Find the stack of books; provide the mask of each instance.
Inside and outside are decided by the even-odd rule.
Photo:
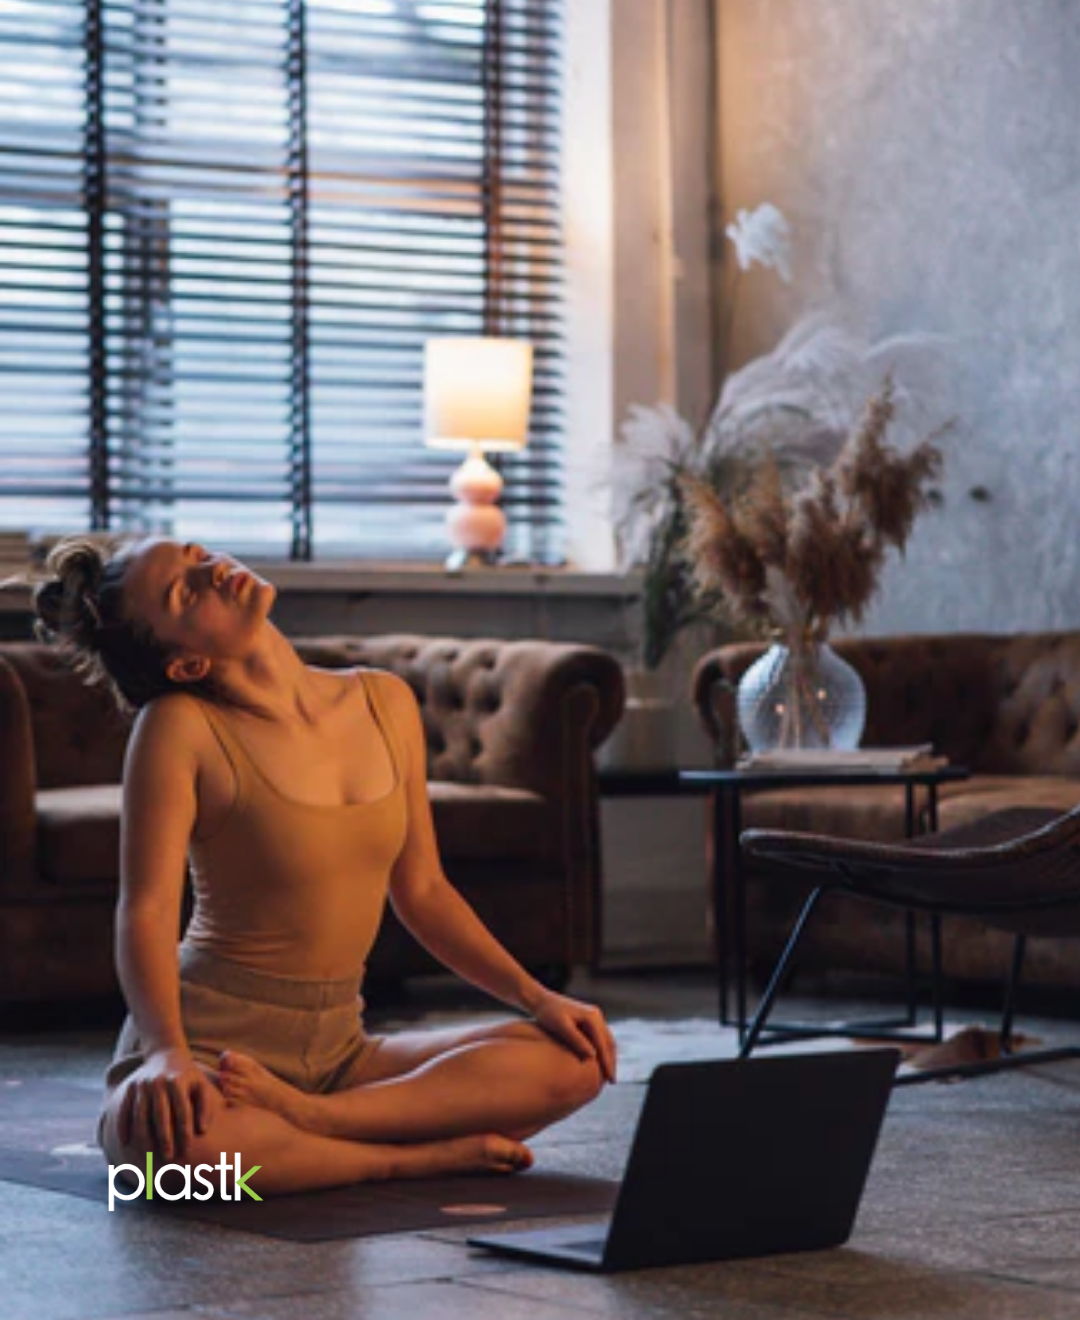
[[[934,771],[948,764],[948,757],[935,755],[932,744],[928,743],[905,747],[870,747],[847,751],[826,749],[779,749],[748,754],[738,762],[738,768],[752,771],[837,770],[889,773]]]

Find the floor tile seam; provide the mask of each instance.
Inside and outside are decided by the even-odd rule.
[[[896,1287],[918,1286],[925,1283],[947,1281],[960,1286],[979,1284],[992,1288],[998,1285],[1071,1295],[1080,1290],[1080,1281],[1074,1287],[1043,1282],[1024,1275],[1012,1274],[1002,1271],[943,1267],[937,1268],[917,1266],[913,1268],[904,1263],[902,1268],[908,1277],[896,1283]],[[871,1289],[880,1291],[886,1284],[881,1280],[854,1280],[807,1276],[798,1279],[804,1285],[815,1285],[859,1297]],[[785,1277],[775,1274],[771,1278]],[[866,1313],[859,1311],[860,1317]]]
[[[733,1305],[752,1305],[766,1315],[771,1311],[788,1316],[793,1320],[865,1320],[883,1313],[867,1300],[877,1300],[888,1285],[881,1282],[854,1284],[848,1282],[808,1278],[799,1282],[800,1297],[791,1301],[775,1296],[760,1296],[749,1290],[722,1296],[722,1300]],[[987,1280],[981,1276],[957,1271],[943,1276],[957,1290],[966,1293],[973,1282],[980,1283],[991,1294],[1000,1296],[1023,1288],[1028,1295],[1024,1300],[1038,1304],[1039,1294],[1049,1294],[1052,1290],[1028,1281]],[[911,1303],[907,1309],[888,1310],[889,1320],[927,1320],[931,1314],[945,1316],[953,1313],[936,1308],[932,1311],[920,1305],[916,1311]],[[895,1294],[907,1294],[924,1286],[927,1280],[920,1278],[908,1283],[899,1280],[891,1289]],[[1041,1320],[1041,1312],[1009,1309],[1010,1320]],[[808,1301],[807,1292],[813,1293]]]
[[[179,1309],[194,1316],[220,1317],[224,1320],[252,1320],[252,1307],[281,1302],[323,1301],[336,1298],[355,1303],[375,1292],[388,1293],[395,1290],[436,1285],[458,1286],[460,1281],[455,1275],[439,1273],[418,1279],[414,1277],[390,1279],[347,1286],[335,1284],[328,1287],[284,1285],[281,1289],[238,1296],[235,1303],[212,1300],[196,1300],[159,1308],[167,1314]],[[98,1316],[87,1316],[87,1320],[120,1320],[124,1313],[112,1311]],[[199,1282],[219,1284],[221,1279],[215,1275],[197,1275]]]
[[[981,1223],[1007,1225],[1013,1223],[1019,1225],[1029,1220],[1064,1218],[1071,1215],[1080,1217],[1080,1204],[998,1213],[984,1213],[981,1217]]]
[[[786,1267],[774,1263],[767,1257],[756,1257],[744,1262],[746,1268],[743,1276],[750,1278],[764,1276],[771,1280],[781,1279],[793,1282],[833,1283],[845,1287],[882,1287],[882,1279],[843,1279],[821,1273],[808,1261],[800,1265]],[[914,1264],[906,1259],[901,1259],[881,1253],[863,1252],[886,1266],[900,1267],[908,1277],[935,1279],[959,1272],[949,1267],[926,1264]]]
[[[367,1282],[350,1287],[337,1286],[324,1289],[302,1289],[279,1293],[261,1294],[254,1298],[240,1299],[237,1304],[240,1308],[249,1307],[252,1300],[260,1303],[269,1301],[298,1300],[305,1298],[331,1299],[340,1298],[355,1302],[376,1292],[387,1294],[406,1289],[435,1286],[447,1286],[474,1290],[483,1286],[467,1278],[451,1273],[414,1278],[389,1279],[383,1282]],[[210,1304],[218,1309],[210,1313],[234,1320],[251,1320],[251,1309],[230,1309],[228,1304],[195,1303],[192,1307],[200,1307],[200,1313]],[[514,1293],[515,1298],[536,1304],[542,1300],[533,1295]],[[489,1289],[487,1291],[505,1294],[507,1290]],[[584,1308],[590,1313],[595,1313],[595,1308]],[[504,1277],[500,1273],[494,1277]]]
[[[69,1275],[73,1272],[92,1283],[101,1276],[112,1283],[125,1277],[139,1283],[150,1276],[154,1284],[167,1283],[183,1290],[219,1289],[225,1279],[233,1275],[236,1263],[226,1259],[210,1261],[186,1259],[181,1272],[163,1267],[165,1271],[159,1275],[157,1264],[148,1271],[144,1265],[127,1261],[118,1256],[103,1260],[92,1256],[72,1260],[69,1242],[57,1244],[64,1249],[63,1266]],[[246,1296],[260,1302],[264,1298],[290,1294],[296,1289],[292,1279],[281,1279],[279,1292],[275,1290],[279,1285],[271,1280],[268,1291],[255,1290]],[[305,1294],[320,1295],[328,1290],[324,1287],[304,1285],[299,1290]],[[263,1279],[273,1273],[263,1260]],[[278,1269],[295,1270],[295,1265],[279,1265]],[[187,1305],[204,1305],[210,1302],[192,1302]],[[34,1283],[40,1292],[41,1283]]]
[[[971,1240],[971,1232],[980,1232],[989,1225],[984,1219],[973,1220],[970,1212],[964,1223],[954,1216],[939,1221],[927,1216],[896,1221],[891,1225],[883,1220],[880,1224],[860,1229],[857,1244],[860,1248],[877,1254],[880,1249],[890,1243],[908,1250],[917,1250],[928,1236],[932,1237],[934,1245],[941,1249],[950,1244],[962,1250]],[[908,1234],[917,1234],[913,1241],[908,1238]],[[1008,1231],[1008,1224],[1001,1226]]]
[[[209,1317],[213,1320],[252,1320],[252,1303],[258,1304],[319,1298],[337,1295],[348,1298],[355,1298],[357,1290],[340,1288],[326,1289],[315,1289],[304,1288],[278,1292],[262,1293],[237,1299],[236,1309],[230,1303],[212,1302],[195,1302],[177,1307],[162,1308],[162,1315],[170,1316],[175,1312],[193,1317]],[[87,1320],[126,1320],[125,1312],[113,1312]],[[139,1311],[138,1315],[151,1319],[159,1313],[155,1311],[144,1312]]]
[[[444,1283],[449,1281],[438,1275],[438,1278],[422,1279],[387,1279],[385,1283],[364,1283],[362,1287],[346,1287],[336,1286],[328,1288],[292,1288],[279,1292],[260,1292],[254,1296],[249,1295],[236,1299],[235,1306],[226,1302],[192,1302],[190,1309],[194,1316],[220,1316],[224,1320],[252,1320],[252,1304],[260,1304],[280,1302],[301,1302],[305,1299],[341,1298],[358,1303],[360,1296],[399,1287],[419,1287],[426,1283]],[[115,1320],[123,1320],[123,1316],[118,1316]]]
[[[720,1314],[715,1308],[719,1302],[750,1303],[758,1309],[763,1320],[771,1316],[778,1320],[789,1317],[793,1320],[865,1320],[865,1312],[809,1310],[798,1301],[788,1302],[774,1298],[759,1300],[745,1294],[719,1298],[702,1284],[690,1281],[701,1266],[687,1265],[611,1273],[573,1271],[572,1277],[581,1284],[599,1286],[604,1294],[595,1307],[576,1299],[571,1310],[565,1296],[547,1298],[533,1291],[524,1291],[506,1286],[506,1280],[512,1277],[509,1273],[489,1276],[482,1282],[470,1283],[469,1286],[532,1303],[557,1303],[571,1317],[575,1311],[588,1315],[611,1315],[611,1290],[618,1290],[618,1285],[647,1284],[652,1278],[658,1290],[679,1283],[673,1276],[685,1270],[682,1286],[687,1294],[697,1293],[709,1304],[709,1315]],[[636,1298],[638,1306],[660,1317],[672,1315],[686,1316],[685,1306],[681,1304],[674,1311],[669,1301],[658,1298],[654,1304],[644,1297]],[[523,1263],[521,1272],[532,1279],[539,1271]],[[712,1262],[721,1265],[726,1262]]]
[[[1022,1275],[1018,1275],[996,1270],[968,1271],[961,1272],[967,1277],[982,1281],[989,1280],[1039,1291],[1072,1296],[1080,1291],[1080,1279],[1074,1284],[1049,1281]]]
[[[578,1313],[585,1315],[610,1315],[610,1298],[606,1296],[602,1305],[592,1306],[578,1302],[568,1303],[565,1297],[541,1298],[535,1292],[523,1291],[506,1285],[506,1281],[520,1275],[535,1277],[539,1270],[522,1261],[517,1268],[479,1278],[458,1281],[461,1287],[511,1297],[525,1303],[558,1305],[568,1317]],[[586,1271],[574,1271],[572,1276],[580,1282],[603,1285],[620,1276]],[[570,1277],[561,1273],[558,1277]]]

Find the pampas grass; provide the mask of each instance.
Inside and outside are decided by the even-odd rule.
[[[906,448],[944,408],[947,341],[935,334],[913,333],[874,340],[841,307],[824,308],[801,317],[771,351],[727,373],[739,277],[755,262],[788,277],[790,233],[784,216],[767,202],[752,213],[742,212],[726,232],[736,248],[737,265],[720,338],[724,379],[706,426],[697,429],[668,404],[629,407],[610,479],[618,561],[624,571],[641,568],[643,609],[642,662],[648,669],[659,665],[682,629],[711,617],[762,628],[767,621],[805,612],[790,590],[795,581],[804,596],[818,561],[844,551],[830,579],[847,599],[873,592],[886,546],[914,515],[903,499],[910,484],[901,470],[879,470],[891,461],[888,454],[849,455],[848,466],[824,479],[858,425],[859,408],[887,371],[891,380],[888,400],[880,403]],[[694,490],[721,492],[728,527],[716,556],[715,582],[742,580],[743,590],[721,597],[693,568],[704,552],[687,553],[691,501],[696,498],[718,519],[716,502]],[[833,530],[840,503],[846,509],[843,533]],[[882,419],[868,418],[865,445]],[[875,481],[865,483],[867,464],[879,467]],[[867,517],[881,536],[859,532]],[[806,481],[794,503],[785,490]],[[900,422],[891,422],[894,403],[903,409]]]
[[[840,309],[818,309],[797,320],[771,352],[758,356],[727,378],[703,434],[705,446],[735,456],[752,457],[766,447],[782,457],[784,471],[803,471],[832,463],[858,419],[861,406],[886,374],[892,377],[895,403],[901,415],[892,426],[904,446],[913,443],[935,418],[948,412],[947,338],[924,332],[893,335],[875,341]]]
[[[896,413],[895,386],[888,376],[872,397],[829,467],[815,466],[798,489],[786,491],[778,464],[771,456],[754,464],[740,489],[725,494],[700,477],[688,476],[682,480],[688,526],[685,548],[697,592],[719,603],[733,620],[759,632],[781,629],[794,645],[801,638],[824,638],[836,624],[861,622],[875,594],[889,549],[903,552],[919,513],[934,501],[933,481],[939,476],[943,459],[937,443],[941,430],[902,453],[885,438]]]

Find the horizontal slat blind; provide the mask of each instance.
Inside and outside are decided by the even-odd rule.
[[[511,551],[530,558],[553,558],[560,548],[558,422],[560,309],[557,153],[559,6],[537,0],[449,0],[445,3],[357,5],[334,0],[309,0],[307,13],[312,441],[315,545],[330,554],[359,544],[372,555],[391,541],[424,558],[444,554],[448,478],[460,457],[424,450],[421,441],[421,366],[423,341],[431,335],[501,333],[535,340],[539,385],[529,449],[504,465]],[[491,188],[491,119],[503,119],[500,196]],[[497,28],[503,51],[501,86],[492,86],[489,52]],[[502,258],[497,273],[490,268],[493,244]]]
[[[283,0],[106,0],[107,239],[110,483],[117,516],[124,526],[143,526],[213,543],[224,536],[239,545],[285,554],[290,546],[289,471],[293,385],[291,368],[293,243],[288,194],[290,114],[287,76],[288,10]]]
[[[38,0],[9,16],[0,7],[0,127],[0,371],[23,400],[3,425],[26,422],[26,463],[4,431],[0,522],[24,526],[32,479],[42,486],[36,526],[87,526],[90,438],[97,417],[106,460],[93,487],[98,520],[275,553],[437,558],[445,552],[446,483],[454,458],[424,450],[421,431],[421,346],[431,334],[492,332],[528,337],[536,344],[536,385],[530,446],[504,464],[514,553],[556,559],[561,551],[561,277],[558,196],[560,6],[541,0]],[[86,168],[97,74],[103,123],[101,262],[93,265],[95,178]],[[36,39],[45,53],[34,95],[5,79]],[[30,314],[18,280],[33,283],[33,317],[51,321],[25,353]],[[103,305],[94,316],[95,269],[103,271]],[[19,109],[55,105],[53,118]],[[104,60],[93,62],[97,31]]]
[[[85,171],[87,78],[83,0],[31,0],[0,6],[0,393],[0,525],[53,532],[90,523],[90,260],[85,208]]]

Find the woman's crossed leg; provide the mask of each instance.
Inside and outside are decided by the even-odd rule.
[[[279,1079],[248,1055],[227,1050],[218,1062],[221,1087],[229,1103],[261,1107],[280,1116],[295,1128],[324,1138],[393,1143],[446,1140],[481,1133],[495,1133],[518,1142],[575,1111],[595,1097],[604,1082],[596,1058],[580,1058],[534,1023],[517,1021],[473,1028],[403,1033],[383,1041],[359,1080],[327,1094],[308,1094]]]
[[[203,1133],[192,1134],[168,1158],[173,1163],[216,1165],[223,1155],[228,1159],[239,1153],[244,1169],[260,1166],[249,1186],[261,1196],[320,1189],[357,1182],[474,1173],[514,1173],[530,1166],[533,1158],[525,1145],[493,1132],[443,1139],[419,1140],[408,1142],[370,1142],[330,1137],[300,1129],[279,1114],[264,1107],[232,1102],[213,1107]],[[120,1117],[127,1087],[122,1083],[111,1096],[103,1116],[101,1142],[109,1163],[145,1167],[147,1150],[155,1145],[152,1132],[125,1142],[120,1138]]]

